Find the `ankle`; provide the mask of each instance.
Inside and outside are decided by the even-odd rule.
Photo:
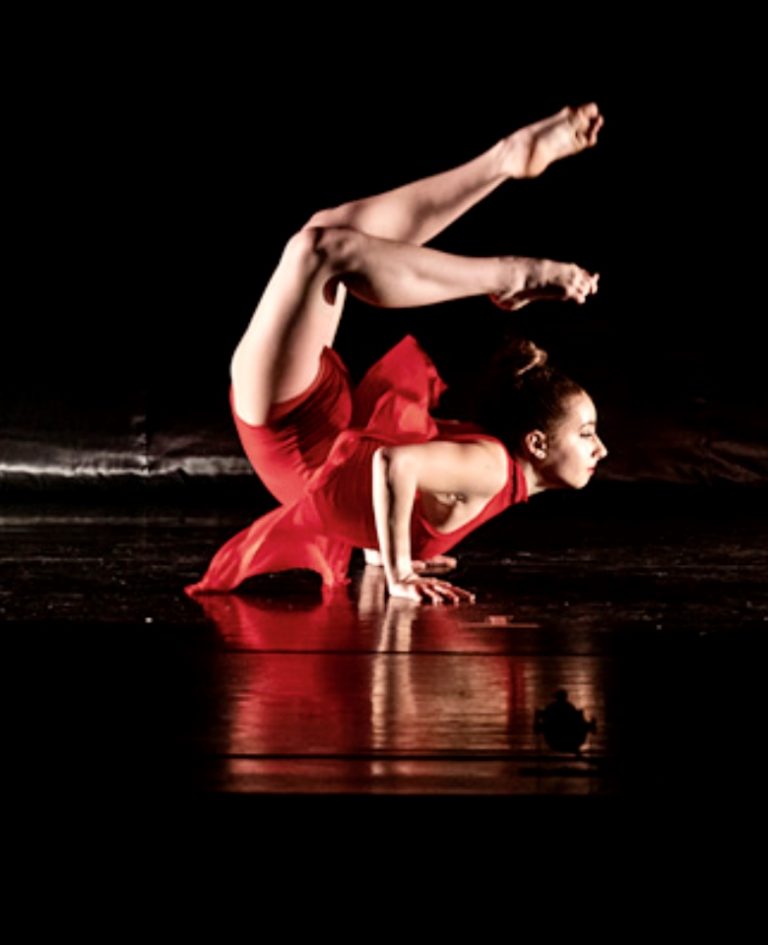
[[[530,146],[530,142],[520,129],[508,135],[500,141],[500,172],[506,180],[515,179],[521,179],[527,177],[526,168]]]
[[[517,156],[518,147],[510,139],[514,136],[510,135],[499,140],[487,153],[490,160],[491,172],[489,177],[492,182],[505,181],[510,179],[514,176],[510,171],[520,162]]]
[[[523,257],[511,256],[501,256],[499,260],[499,277],[498,286],[493,295],[501,299],[509,299],[525,287],[529,268],[527,259]]]

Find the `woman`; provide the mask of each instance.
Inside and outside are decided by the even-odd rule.
[[[584,301],[597,290],[598,278],[575,265],[521,257],[472,258],[438,252],[423,245],[506,180],[538,176],[553,161],[594,145],[603,121],[596,104],[562,111],[512,134],[464,165],[379,195],[316,213],[287,243],[281,259],[232,358],[230,400],[236,426],[253,467],[282,505],[230,539],[215,555],[203,580],[185,589],[190,594],[232,590],[250,575],[302,566],[319,572],[328,588],[345,582],[352,547],[366,547],[366,561],[383,565],[390,595],[431,602],[474,600],[474,595],[424,571],[453,563],[442,554],[470,531],[508,506],[549,488],[583,488],[606,451],[597,435],[594,404],[579,386],[545,366],[546,355],[529,343],[498,359],[489,416],[497,421],[498,437],[475,425],[435,420],[430,414],[444,386],[431,361],[409,336],[375,365],[352,394],[345,367],[332,348],[347,292],[377,307],[411,307],[485,294],[500,308],[513,311],[539,298]]]

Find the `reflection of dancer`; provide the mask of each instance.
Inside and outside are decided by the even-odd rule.
[[[537,176],[552,162],[595,144],[603,120],[595,104],[563,111],[512,134],[463,166],[376,196],[316,213],[289,241],[231,361],[231,407],[243,445],[256,471],[283,505],[231,539],[217,552],[204,578],[187,593],[231,590],[252,574],[304,566],[320,572],[327,587],[344,582],[352,546],[368,548],[367,561],[384,564],[389,594],[416,600],[457,602],[473,595],[426,573],[413,559],[436,559],[436,564],[452,563],[441,554],[480,524],[510,505],[548,488],[584,487],[606,450],[597,435],[594,405],[583,389],[545,364],[546,354],[527,342],[497,358],[488,417],[495,436],[475,426],[434,420],[429,414],[444,386],[430,361],[412,337],[406,338],[373,367],[352,395],[344,365],[331,349],[347,292],[378,307],[412,307],[483,294],[509,312],[538,299],[571,299],[580,303],[597,290],[597,277],[572,264],[510,256],[482,258],[458,256],[423,248],[424,244],[507,179]]]

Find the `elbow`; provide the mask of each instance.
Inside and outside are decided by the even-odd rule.
[[[417,461],[413,451],[406,446],[382,446],[377,449],[374,454],[375,461],[384,473],[388,483],[399,482],[406,482],[416,478],[417,470]]]

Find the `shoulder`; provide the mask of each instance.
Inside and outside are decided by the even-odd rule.
[[[458,492],[477,497],[491,497],[503,489],[509,478],[509,463],[507,451],[499,441],[489,438],[473,439],[459,441],[438,439],[423,443],[388,447],[387,452],[392,462],[398,465],[407,464],[415,470],[419,489],[437,492]]]
[[[471,441],[465,445],[473,447],[472,456],[476,457],[472,461],[476,469],[483,471],[483,494],[490,496],[495,495],[505,487],[509,478],[509,471],[510,459],[506,449],[501,442],[489,437]]]

